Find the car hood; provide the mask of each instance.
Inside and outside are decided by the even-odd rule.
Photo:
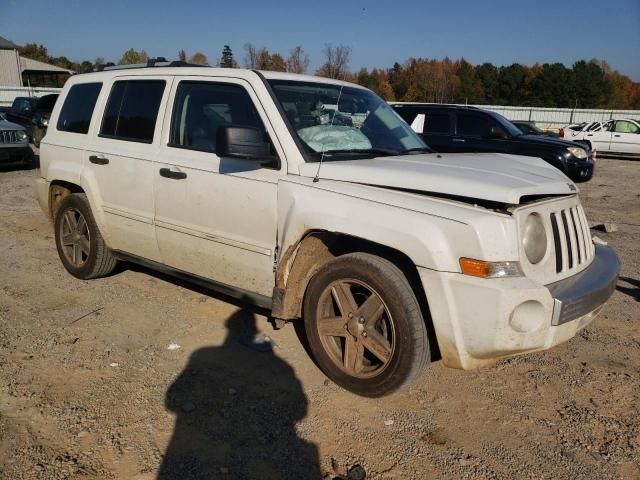
[[[425,154],[342,161],[325,161],[320,170],[319,178],[340,181],[398,189],[485,200],[508,204],[519,204],[522,196],[539,195],[553,195],[574,194],[577,190],[575,184],[556,168],[537,158],[502,154],[471,154]],[[300,167],[300,175],[315,178],[319,163],[306,163]]]
[[[0,119],[0,130],[24,130],[26,129],[22,126],[18,124],[5,120]]]
[[[577,145],[573,142],[553,137],[537,135],[523,135],[515,138],[518,140],[523,141],[530,143],[552,146],[563,148],[567,148],[576,147]]]

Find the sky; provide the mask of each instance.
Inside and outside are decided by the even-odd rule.
[[[375,67],[388,68],[411,57],[466,59],[473,64],[488,62],[498,65],[546,63],[561,62],[570,67],[576,60],[595,58],[605,60],[614,68],[640,82],[640,0],[552,0],[506,1],[502,0],[434,1],[426,0],[380,1],[349,0],[299,1],[129,0],[61,0],[0,0],[0,35],[18,44],[33,42],[45,45],[53,56],[65,56],[74,61],[91,60],[101,57],[116,62],[127,48],[145,49],[150,55],[176,59],[180,49],[185,49],[189,55],[201,50],[213,64],[219,58],[223,45],[230,44],[237,61],[242,64],[246,42],[285,55],[296,45],[301,45],[311,57],[311,72],[321,64],[326,44],[350,46],[352,50],[350,70]]]

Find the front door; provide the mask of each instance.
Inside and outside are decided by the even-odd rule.
[[[599,152],[610,152],[612,134],[611,130],[613,129],[614,123],[613,121],[607,121],[609,122],[595,123],[589,127],[584,136],[585,140],[590,142],[592,149],[596,150]]]
[[[610,151],[618,153],[636,155],[640,154],[640,127],[636,124],[627,120],[619,120],[615,122],[611,139]]]
[[[173,111],[166,116],[162,147],[155,166],[154,176],[156,200],[155,226],[162,262],[174,268],[227,285],[270,297],[274,284],[273,266],[276,246],[277,218],[277,182],[285,171],[281,149],[273,141],[276,137],[254,92],[248,83],[240,79],[222,78],[218,80],[185,77],[176,80],[173,90]],[[216,134],[219,127],[231,124],[237,126],[250,126],[263,130],[265,141],[271,141],[274,157],[262,165],[253,161],[216,156]]]

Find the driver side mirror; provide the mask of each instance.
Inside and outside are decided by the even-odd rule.
[[[216,140],[216,154],[220,157],[227,157],[238,158],[255,161],[264,161],[270,159],[270,144],[264,141],[262,133],[258,128],[241,126],[222,126],[217,129]]]
[[[508,138],[506,132],[500,127],[495,125],[490,127],[489,134],[489,138],[494,139],[506,139]]]

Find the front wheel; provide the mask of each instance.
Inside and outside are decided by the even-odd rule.
[[[370,397],[380,397],[394,392],[409,384],[422,373],[430,357],[430,351],[426,328],[419,304],[405,276],[393,263],[376,256],[363,253],[353,253],[338,257],[325,265],[310,281],[304,300],[304,322],[310,348],[318,364],[328,377],[342,387],[359,395]]]

